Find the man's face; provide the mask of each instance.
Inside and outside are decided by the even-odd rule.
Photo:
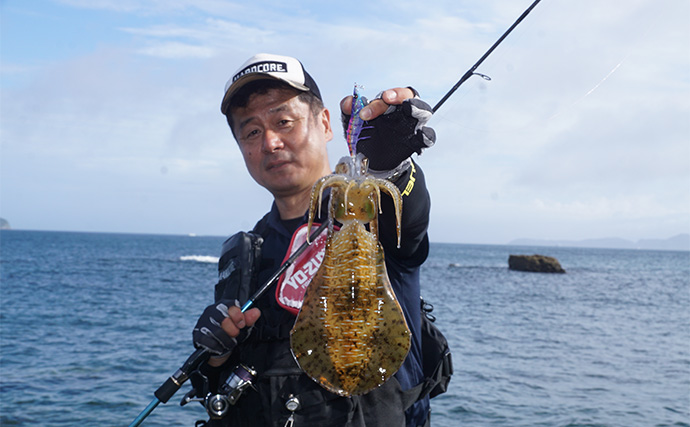
[[[307,104],[298,99],[297,92],[289,89],[270,89],[267,93],[251,95],[246,107],[233,109],[231,112],[237,141],[249,172],[256,182],[267,189],[276,197],[286,197],[310,190],[316,180],[330,172],[327,154],[326,143],[333,137],[328,110],[324,109],[315,117]]]

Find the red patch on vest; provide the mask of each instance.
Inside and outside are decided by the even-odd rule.
[[[290,312],[296,315],[301,307],[304,295],[307,287],[318,270],[324,257],[328,231],[326,227],[297,258],[288,268],[282,276],[276,288],[276,299],[279,305]],[[284,262],[305,242],[308,234],[307,229],[307,223],[297,229],[293,235],[289,249],[283,261]],[[310,233],[316,230],[320,224],[314,222]]]

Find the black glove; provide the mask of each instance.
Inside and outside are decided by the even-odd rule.
[[[357,151],[365,155],[369,160],[369,168],[376,171],[386,171],[393,170],[414,153],[420,154],[423,149],[430,147],[435,143],[436,138],[435,131],[425,125],[432,116],[432,108],[425,102],[418,98],[411,98],[398,105],[391,105],[384,114],[364,124],[357,145]],[[346,130],[350,116],[343,114],[343,123]]]
[[[234,349],[238,342],[238,339],[243,340],[248,336],[248,332],[250,328],[244,328],[237,338],[230,337],[222,329],[221,324],[224,319],[228,317],[228,310],[229,306],[238,304],[230,300],[221,300],[216,303],[211,305],[206,308],[200,317],[193,331],[193,341],[195,348],[202,348],[216,356],[223,356],[228,354]]]

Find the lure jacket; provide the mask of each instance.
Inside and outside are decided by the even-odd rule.
[[[397,248],[397,234],[392,200],[385,195],[382,200],[382,213],[379,217],[379,238],[384,249],[386,266],[391,284],[402,308],[412,335],[411,349],[402,366],[394,376],[379,388],[360,396],[342,397],[325,390],[300,370],[290,350],[290,332],[296,316],[279,306],[272,290],[254,302],[263,313],[246,339],[240,342],[227,362],[219,368],[202,367],[201,374],[206,378],[211,392],[224,382],[235,366],[240,363],[253,368],[258,373],[253,386],[246,391],[223,419],[208,421],[207,426],[284,426],[291,416],[295,426],[423,426],[429,423],[429,396],[444,392],[452,371],[447,343],[442,335],[420,310],[420,267],[428,256],[429,246],[427,231],[430,206],[430,199],[421,169],[415,163],[394,182],[403,194],[403,202],[401,246]],[[282,221],[274,203],[270,212],[258,222],[252,233],[238,233],[224,243],[219,265],[219,279],[215,294],[216,299],[236,299],[243,303],[278,269],[288,250],[294,230]],[[294,397],[300,403],[296,411],[288,410],[285,403]],[[324,216],[317,221],[326,220],[328,197],[321,210]],[[429,340],[434,341],[435,349],[430,351]],[[305,213],[302,224],[308,221]]]

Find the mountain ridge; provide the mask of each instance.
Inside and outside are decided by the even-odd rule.
[[[512,240],[507,244],[517,246],[556,246],[577,247],[600,248],[625,249],[658,250],[673,250],[690,251],[690,234],[682,233],[665,239],[642,239],[634,241],[616,237],[576,240],[554,240],[540,239],[520,238]]]

